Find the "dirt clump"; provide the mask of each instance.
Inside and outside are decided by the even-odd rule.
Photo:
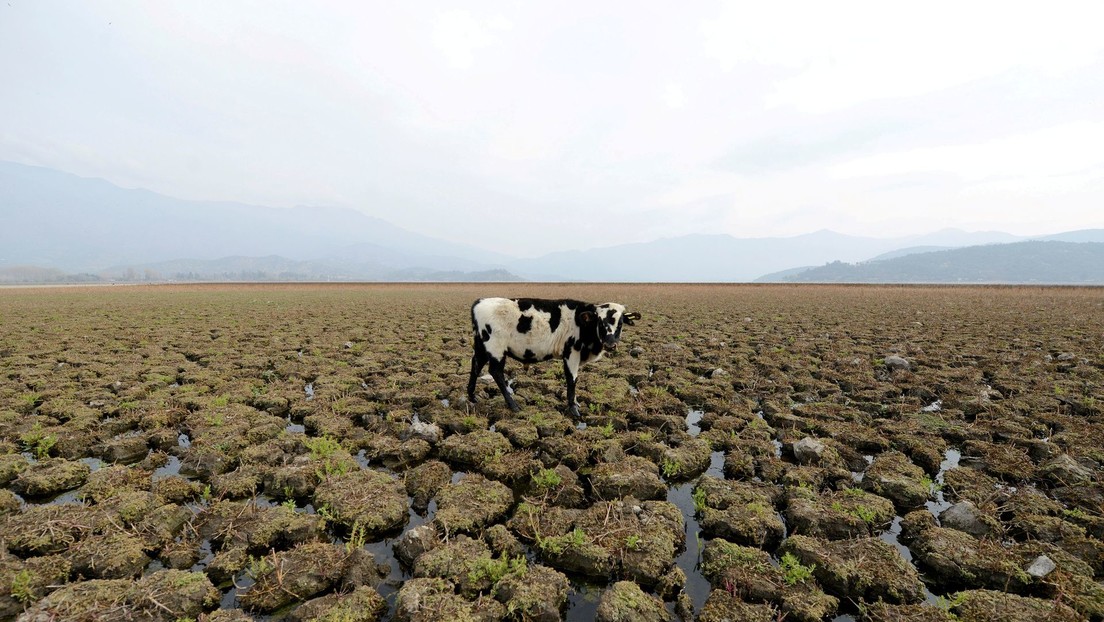
[[[695,499],[701,499],[699,511],[701,515],[700,525],[705,533],[741,544],[759,547],[770,547],[781,541],[785,528],[774,504],[781,494],[776,487],[753,483],[723,480],[708,475],[700,479],[694,490]]]
[[[923,586],[914,567],[903,558],[893,546],[877,538],[861,538],[849,540],[827,541],[796,535],[785,540],[780,549],[784,553],[791,553],[804,566],[812,568],[812,573],[825,590],[841,598],[860,599],[871,601],[883,600],[889,602],[906,604],[920,602],[923,598]]]
[[[877,456],[870,465],[861,484],[863,489],[891,500],[899,510],[906,511],[923,506],[930,496],[930,484],[925,484],[926,478],[924,471],[911,462],[905,454],[897,451],[890,451]]]
[[[445,534],[460,533],[475,533],[504,517],[514,500],[511,490],[503,484],[490,480],[478,474],[468,474],[457,482],[445,485],[437,495],[438,509],[434,521]]]
[[[330,594],[309,600],[295,608],[288,616],[289,622],[375,622],[382,619],[387,611],[387,603],[377,590],[369,586],[361,586],[347,594]]]
[[[714,589],[727,591],[749,602],[773,604],[790,619],[803,622],[813,622],[823,619],[836,611],[839,601],[835,597],[827,595],[817,584],[811,573],[790,570],[793,562],[787,559],[785,568],[775,566],[766,552],[759,549],[739,545],[717,538],[707,544],[702,557],[702,571]]]
[[[219,603],[219,593],[203,574],[176,570],[162,570],[134,582],[121,579],[97,579],[65,585],[31,606],[19,619],[23,622],[51,622],[55,620],[65,620],[71,622],[100,622],[142,620],[173,622],[183,618],[196,618]]]
[[[372,470],[359,470],[330,476],[316,487],[313,499],[316,507],[324,508],[333,515],[334,520],[348,528],[359,527],[372,537],[398,529],[407,521],[409,506],[405,489],[401,481],[389,474]]]
[[[999,591],[981,589],[959,592],[950,598],[952,612],[963,622],[1034,622],[1040,620],[1051,622],[1081,622],[1084,618],[1067,605],[1059,602],[1021,596]]]
[[[669,617],[662,601],[643,592],[637,584],[631,581],[620,581],[612,584],[604,590],[598,602],[595,619],[599,622],[667,622]]]
[[[787,491],[785,501],[786,508],[784,512],[791,533],[834,540],[873,535],[891,522],[895,515],[893,503],[887,499],[856,488],[849,488],[818,495],[809,488],[795,487]]]
[[[84,484],[91,470],[89,466],[81,462],[68,460],[61,458],[55,458],[42,461],[29,466],[21,471],[10,484],[11,490],[16,493],[28,497],[46,497],[79,487]]]
[[[591,476],[591,485],[595,495],[602,500],[607,500],[625,497],[633,497],[639,499],[663,499],[666,495],[666,484],[659,478],[659,468],[652,462],[637,456],[626,456],[621,460],[614,462],[603,462],[594,467]]]
[[[528,620],[559,620],[566,605],[570,583],[564,574],[543,565],[530,565],[524,573],[518,572],[510,573],[499,580],[494,589],[494,597],[504,605],[509,615],[515,619]]]

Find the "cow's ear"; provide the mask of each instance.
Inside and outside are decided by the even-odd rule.
[[[631,313],[627,313],[623,316],[624,318],[624,323],[628,325],[634,325],[635,321],[641,318],[641,314],[637,312],[633,312]]]
[[[589,311],[581,311],[578,316],[581,323],[581,325],[588,325],[594,322],[596,316],[593,312]]]

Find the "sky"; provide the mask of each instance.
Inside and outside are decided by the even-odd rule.
[[[1104,3],[1090,2],[480,2],[150,2],[146,0],[3,0],[0,4],[0,159],[42,166],[186,199],[232,201],[278,207],[321,205],[354,208],[417,232],[523,257],[694,233],[725,233],[738,237],[793,236],[822,229],[884,237],[925,233],[948,227],[1032,235],[1104,226]]]

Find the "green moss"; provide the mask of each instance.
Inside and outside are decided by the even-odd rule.
[[[811,578],[816,568],[816,564],[812,564],[808,566],[803,565],[797,557],[791,553],[787,552],[780,558],[780,566],[784,582],[788,585],[793,585],[806,582]]]

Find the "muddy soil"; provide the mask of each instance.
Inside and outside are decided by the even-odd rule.
[[[1104,611],[1104,290],[1093,288],[491,284],[487,285],[269,285],[0,289],[0,620],[703,620],[1102,620]],[[506,366],[519,413],[508,410],[490,377],[478,379],[479,404],[467,403],[471,299],[492,295],[617,300],[643,314],[614,353],[582,370],[578,388],[581,419],[564,416],[562,365]]]

